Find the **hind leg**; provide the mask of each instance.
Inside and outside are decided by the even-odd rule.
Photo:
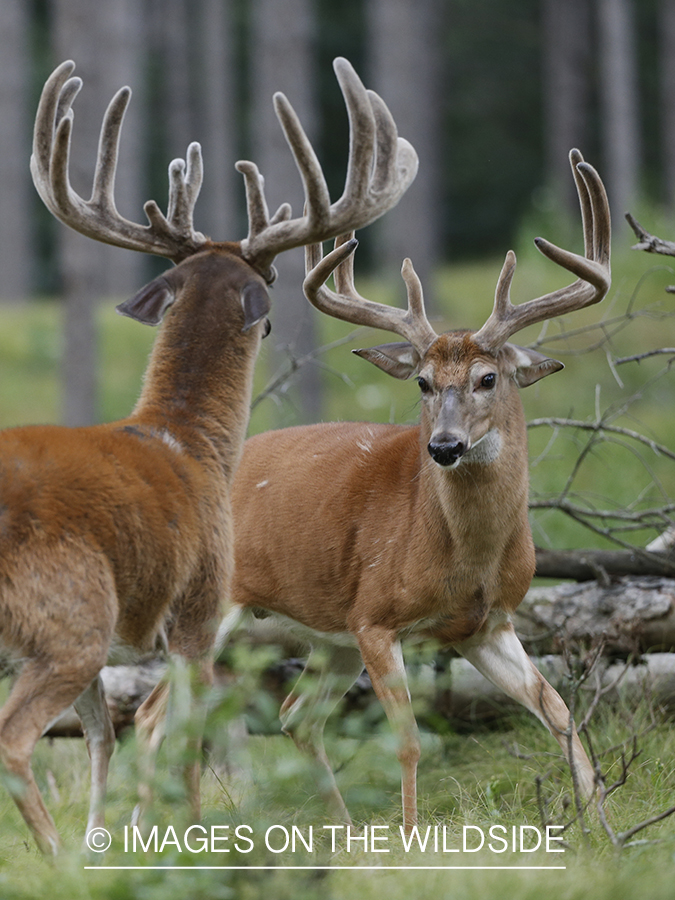
[[[101,677],[97,676],[76,700],[74,706],[82,724],[85,739],[91,763],[91,780],[89,813],[87,822],[86,833],[104,826],[104,814],[109,763],[115,746],[115,732],[106,702]]]
[[[181,745],[183,772],[187,798],[193,822],[199,821],[201,814],[200,785],[201,771],[201,754],[204,710],[201,702],[196,695],[194,680],[201,686],[210,687],[213,681],[213,667],[210,659],[191,663],[184,658],[176,655],[170,676],[160,682],[137,710],[135,720],[137,738],[139,745],[139,804],[134,812],[134,822],[138,822],[151,803],[153,794],[152,787],[159,750],[168,732],[172,734],[174,747]]]
[[[156,768],[156,759],[165,735],[165,724],[169,690],[169,683],[162,679],[137,709],[135,716],[135,728],[138,747],[138,758],[139,772],[138,795],[139,801],[133,812],[132,821],[138,823],[152,802],[153,793],[152,784]]]
[[[297,683],[282,705],[280,712],[280,718],[284,732],[291,736],[297,747],[311,758],[315,772],[320,793],[334,815],[346,824],[351,824],[351,819],[337,785],[333,771],[325,751],[323,733],[328,717],[362,672],[364,667],[360,651],[355,648],[331,647],[318,653],[313,650],[306,666]],[[306,684],[313,676],[316,680],[312,686]],[[320,659],[318,671],[315,666]]]
[[[40,795],[31,767],[31,759],[37,741],[49,726],[80,694],[84,684],[91,680],[91,672],[87,672],[77,680],[77,674],[42,661],[29,660],[24,666],[0,714],[0,759],[8,776],[8,788],[41,850],[46,854],[55,854],[60,846],[60,840],[53,821]]]
[[[65,539],[59,543],[47,545],[39,540],[34,547],[27,543],[16,560],[2,559],[3,573],[10,575],[2,583],[0,610],[0,632],[17,657],[24,659],[20,673],[0,714],[0,760],[9,776],[9,790],[41,849],[47,853],[55,853],[59,844],[58,834],[38,790],[31,767],[31,759],[37,741],[54,720],[86,690],[105,664],[116,621],[117,609],[114,580],[106,560],[86,546]]]

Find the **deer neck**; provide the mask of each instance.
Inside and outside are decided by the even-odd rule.
[[[507,419],[493,423],[482,439],[474,444],[455,468],[440,467],[430,458],[426,449],[430,429],[421,427],[421,472],[426,506],[437,525],[438,532],[455,547],[461,547],[476,565],[482,557],[493,560],[498,554],[499,548],[507,545],[514,528],[521,528],[527,516],[528,484],[527,448],[524,418],[520,400]]]
[[[262,326],[257,325],[244,333],[238,281],[251,270],[234,280],[230,267],[224,266],[219,278],[196,270],[196,277],[187,281],[165,318],[152,352],[142,392],[131,418],[138,422],[167,432],[196,453],[202,455],[208,445],[229,471],[236,466],[247,430],[251,401],[254,366],[260,343]]]

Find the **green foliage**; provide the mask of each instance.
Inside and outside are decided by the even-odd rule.
[[[42,860],[28,841],[24,824],[6,792],[0,793],[0,896],[7,900],[48,895],[66,900],[123,898],[224,900],[268,896],[298,900],[317,897],[379,896],[385,889],[393,900],[407,900],[411,893],[462,896],[536,898],[546,889],[566,898],[639,898],[648,880],[650,897],[672,896],[671,872],[675,821],[667,818],[638,836],[648,841],[616,856],[597,820],[590,821],[590,844],[586,848],[577,825],[565,834],[566,853],[495,852],[486,845],[478,852],[462,852],[463,828],[468,825],[467,847],[477,846],[478,831],[511,836],[523,826],[541,827],[535,780],[541,777],[554,823],[567,820],[570,783],[567,769],[541,725],[525,715],[506,722],[499,730],[441,737],[424,732],[419,781],[421,835],[432,834],[424,853],[416,844],[407,852],[400,836],[399,772],[389,731],[378,730],[365,740],[327,735],[327,748],[354,820],[353,835],[363,835],[365,826],[388,839],[363,850],[363,842],[347,844],[344,832],[337,832],[333,851],[325,808],[317,799],[309,766],[289,740],[279,736],[254,736],[229,771],[211,757],[202,777],[203,829],[184,838],[188,826],[176,772],[163,771],[151,822],[135,842],[128,822],[134,801],[135,749],[133,737],[119,744],[112,763],[107,825],[114,841],[106,855],[82,855],[79,850],[86,813],[88,760],[82,741],[67,739],[41,742],[36,751],[35,774],[64,839],[65,852],[55,865]],[[661,724],[639,738],[641,753],[625,785],[610,798],[609,809],[613,828],[621,831],[675,803],[675,733],[670,724]],[[618,771],[620,750],[612,746],[630,738],[636,724],[626,710],[603,707],[592,730],[605,770]],[[434,828],[445,829],[445,852],[432,850]],[[431,866],[507,867],[506,871],[448,869],[436,872]],[[281,826],[296,834],[296,845],[280,851],[285,839]],[[564,866],[565,870],[523,871],[517,866]],[[208,838],[212,825],[221,839],[212,849]],[[290,869],[294,867],[325,866],[327,870]],[[371,872],[350,867],[376,866]],[[157,825],[157,841],[149,827]],[[305,847],[312,833],[312,851]],[[374,853],[373,846],[391,851]]]

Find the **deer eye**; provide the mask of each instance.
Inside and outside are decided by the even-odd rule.
[[[424,394],[430,392],[431,388],[430,384],[426,379],[422,377],[418,377],[417,382],[419,386],[422,393]]]
[[[495,386],[496,382],[496,373],[488,373],[483,376],[480,382],[480,387],[486,389],[491,389]]]

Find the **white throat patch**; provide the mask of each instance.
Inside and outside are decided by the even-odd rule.
[[[502,441],[499,430],[495,428],[490,430],[465,453],[460,462],[467,462],[485,465],[492,463],[498,458],[501,448]]]

